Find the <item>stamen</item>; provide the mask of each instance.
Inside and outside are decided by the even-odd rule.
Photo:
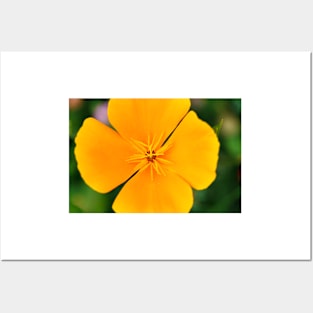
[[[150,164],[149,162],[147,163],[142,167],[139,169],[138,173],[140,173],[146,169]],[[140,164],[138,164],[136,168],[140,166],[138,165],[142,165]]]
[[[150,166],[150,172],[151,180],[154,180],[154,170],[158,175],[162,175],[166,176],[166,171],[170,169],[169,165],[173,164],[172,162],[165,159],[164,157],[165,153],[173,144],[166,143],[160,147],[161,142],[164,134],[162,134],[157,138],[155,135],[150,142],[151,137],[148,133],[148,144],[142,142],[138,140],[131,138],[129,141],[130,143],[137,152],[130,156],[126,161],[130,163],[137,163],[133,171],[140,173],[146,169]]]
[[[131,138],[130,137],[130,142],[135,149],[139,152],[144,153],[148,147],[148,145],[138,140]]]
[[[166,176],[166,175],[162,167],[163,166],[159,166],[161,165],[157,162],[155,162],[157,167],[159,171],[159,175],[160,173],[161,175]]]
[[[140,154],[135,154],[133,155],[125,161],[128,161],[126,162],[132,163],[142,160],[146,158],[144,155]]]
[[[162,154],[160,153],[164,154],[164,152],[171,148],[173,145],[172,143],[165,143],[158,151],[158,153]]]
[[[138,171],[140,172],[144,170],[149,164],[150,163],[146,161],[148,160],[143,160],[139,163],[138,163],[134,169],[135,172]]]
[[[163,137],[164,133],[161,133],[161,134],[156,142],[155,141],[155,137],[153,138],[152,145],[154,148],[155,149],[157,149],[160,144]]]
[[[153,162],[152,165],[154,169],[155,169],[158,174],[162,174],[161,173],[159,169],[158,163],[157,162]]]
[[[171,165],[174,163],[170,161],[162,158],[160,158],[162,157],[158,158],[158,162],[159,162],[166,165]]]
[[[152,161],[156,159],[157,155],[153,149],[152,151],[150,150],[146,152],[145,155],[147,157],[148,161],[152,162]]]

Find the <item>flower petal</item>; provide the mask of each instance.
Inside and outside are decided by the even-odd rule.
[[[192,207],[193,203],[193,194],[190,185],[177,175],[167,171],[166,176],[157,174],[155,173],[152,181],[149,169],[148,169],[136,174],[125,184],[113,203],[113,210],[118,213],[188,213]]]
[[[110,191],[125,181],[135,172],[133,164],[129,164],[126,159],[135,152],[130,145],[124,140],[112,129],[93,118],[87,118],[78,132],[75,140],[76,146],[74,151],[78,166],[79,171],[86,184],[98,192],[105,193]]]
[[[109,121],[118,132],[125,138],[132,138],[149,144],[148,139],[160,142],[160,146],[168,136],[175,128],[188,111],[190,108],[190,99],[110,99],[108,106],[108,113]]]
[[[172,162],[171,169],[187,181],[194,188],[200,190],[206,188],[215,180],[219,149],[220,144],[214,130],[205,122],[199,119],[194,111],[190,111],[172,134],[168,141],[169,144],[172,144],[171,148],[166,152],[166,159]]]

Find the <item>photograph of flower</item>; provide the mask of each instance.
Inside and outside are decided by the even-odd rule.
[[[78,53],[8,53],[1,54],[1,88],[3,165],[1,175],[5,191],[2,196],[1,217],[1,257],[6,260],[205,260],[268,260],[311,260],[310,189],[310,76],[311,54],[307,52],[210,53],[153,52],[141,53],[90,52]],[[286,179],[286,171],[296,160],[297,168],[293,173],[296,186]],[[46,106],[50,113],[39,118],[37,112],[43,112],[43,99],[47,100]],[[302,129],[291,127],[290,120],[301,120]],[[118,95],[118,99],[107,97],[103,95]],[[186,94],[189,99],[178,98]]]
[[[69,99],[69,174],[70,178],[69,213],[241,213],[241,99]]]

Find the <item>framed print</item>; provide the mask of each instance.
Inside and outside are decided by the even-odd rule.
[[[6,260],[309,260],[311,256],[310,194],[311,156],[310,134],[311,128],[311,52],[301,52],[2,52],[1,57],[1,259]]]

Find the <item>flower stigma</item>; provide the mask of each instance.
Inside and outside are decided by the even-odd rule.
[[[150,162],[154,162],[152,161],[155,160],[157,155],[156,154],[154,150],[150,151],[152,150],[150,150],[146,152],[146,156],[148,161]]]

